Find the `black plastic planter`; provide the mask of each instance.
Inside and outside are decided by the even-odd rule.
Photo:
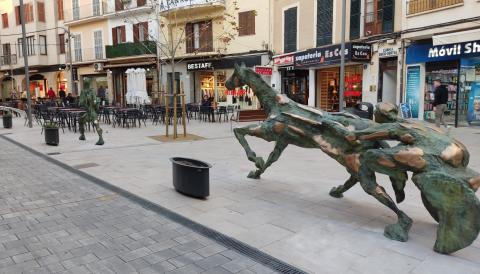
[[[48,145],[57,146],[59,143],[59,129],[57,128],[44,128],[45,134],[45,143]]]
[[[6,128],[12,128],[12,116],[3,116],[3,127]]]
[[[210,164],[197,160],[179,157],[169,158],[172,163],[173,181],[174,188],[179,192],[188,196],[204,199],[209,195],[209,170],[212,166]]]

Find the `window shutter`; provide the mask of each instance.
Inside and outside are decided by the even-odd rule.
[[[382,31],[382,33],[388,33],[393,32],[394,24],[394,0],[383,0],[383,4],[382,8],[383,12]]]
[[[239,15],[239,36],[244,36],[246,32],[247,24],[248,17],[246,12],[240,12]]]
[[[45,10],[44,3],[42,2],[37,2],[38,21],[43,22],[45,22]]]
[[[143,22],[142,25],[143,23],[143,28],[144,34],[143,32],[144,37],[143,37],[144,39],[142,40],[147,41],[149,40],[149,35],[148,22]]]
[[[65,36],[64,34],[60,34],[58,35],[59,43],[59,52],[60,54],[64,54],[65,52]]]
[[[255,15],[255,11],[251,10],[253,11],[249,11],[248,29],[249,30],[248,33],[250,35],[254,35],[255,33],[255,21],[256,17]]]
[[[115,27],[116,28],[112,28],[112,39],[113,45],[117,45],[118,44],[117,37],[117,28]]]
[[[16,24],[19,25],[21,24],[20,11],[20,6],[16,6],[15,9]]]
[[[57,10],[58,20],[62,20],[64,19],[63,4],[63,0],[57,0]]]
[[[212,25],[211,21],[206,21],[200,23],[200,51],[205,52],[213,51],[213,34]]]
[[[185,27],[186,29],[185,28],[186,52],[189,53],[193,53],[194,51],[194,41],[193,24],[191,23],[187,23]]]
[[[121,43],[125,43],[126,41],[126,34],[125,27],[124,25],[120,27],[121,33],[121,39],[122,39]]]
[[[333,0],[317,0],[317,46],[320,46],[332,44],[332,37],[333,15]]]
[[[297,50],[297,7],[294,7],[284,11],[284,51],[285,53],[292,52]]]
[[[7,13],[3,13],[5,14],[2,14],[2,22],[3,28],[8,28],[9,26],[8,18],[8,14]]]
[[[137,7],[144,6],[146,4],[146,0],[137,0]]]
[[[122,0],[115,0],[115,11],[120,11],[124,9],[123,5]]]
[[[133,24],[133,38],[134,42],[138,42],[140,39],[139,35],[140,35],[139,29],[139,25],[142,23],[137,23],[139,24]]]
[[[350,40],[359,38],[360,34],[360,16],[361,4],[360,0],[351,0],[350,19]]]

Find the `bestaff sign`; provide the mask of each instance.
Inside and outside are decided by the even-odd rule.
[[[187,66],[187,71],[204,70],[209,70],[213,69],[213,67],[212,62],[198,62],[196,63],[188,63]]]
[[[255,68],[255,72],[260,75],[262,75],[271,76],[273,73],[273,69],[272,67],[260,66],[256,66]]]

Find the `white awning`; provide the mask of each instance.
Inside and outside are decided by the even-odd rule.
[[[473,29],[475,30],[470,30],[445,34],[435,35],[432,38],[433,42],[433,46],[443,45],[448,44],[452,44],[465,42],[472,41],[480,40],[480,29]]]

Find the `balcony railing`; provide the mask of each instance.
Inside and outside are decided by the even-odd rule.
[[[103,1],[99,1],[94,4],[83,5],[78,7],[74,7],[71,9],[64,10],[64,22],[69,23],[75,21],[88,19],[102,16],[109,13],[114,12],[108,8],[107,2]]]
[[[152,41],[145,41],[143,42],[131,42],[123,43],[116,45],[109,45],[105,47],[106,51],[106,57],[109,58],[125,57],[130,56],[134,56],[152,54],[156,54],[157,47],[156,42]]]
[[[74,63],[83,62],[90,62],[99,61],[105,59],[105,55],[103,50],[103,46],[102,48],[82,48],[81,50],[73,52],[73,61]]]
[[[182,1],[160,0],[159,8],[159,12],[162,13],[168,12],[180,9],[184,9],[202,7],[220,7],[224,8],[225,6],[225,0],[200,0]]]
[[[15,65],[17,62],[17,58],[16,54],[12,54],[14,55],[8,55],[0,56],[0,66],[9,65]]]
[[[407,15],[417,14],[420,13],[438,9],[447,7],[459,4],[461,4],[465,1],[461,0],[410,0],[408,1],[407,2]]]

